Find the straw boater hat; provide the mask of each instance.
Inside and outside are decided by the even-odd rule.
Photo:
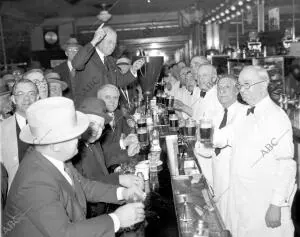
[[[66,51],[68,48],[78,48],[80,49],[82,47],[78,42],[76,38],[70,38],[64,43],[66,44],[62,45],[62,49]]]
[[[67,98],[61,97],[51,97],[38,101],[34,103],[27,109],[26,114],[28,123],[21,131],[20,135],[20,139],[26,143],[33,144],[39,144],[41,145],[58,143],[70,140],[75,138],[79,136],[88,128],[89,122],[88,117],[79,111],[75,111],[75,109],[73,101]]]
[[[68,87],[67,83],[61,80],[60,75],[58,73],[54,72],[50,72],[46,74],[45,73],[45,77],[48,83],[48,84],[55,83],[59,83],[61,86],[62,91],[65,91]]]
[[[131,65],[131,60],[129,58],[123,57],[121,58],[119,58],[116,63],[118,65]]]

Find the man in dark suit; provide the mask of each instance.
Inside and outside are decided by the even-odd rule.
[[[135,198],[141,200],[144,193],[136,186],[126,188],[89,180],[80,175],[69,161],[77,152],[78,137],[86,130],[89,124],[87,116],[75,110],[73,101],[63,97],[51,97],[36,102],[27,110],[28,125],[21,130],[20,137],[23,141],[34,145],[34,149],[28,153],[21,164],[10,189],[4,213],[4,219],[1,231],[8,237],[19,237],[23,236],[38,237],[42,236],[57,237],[68,236],[77,237],[86,236],[111,237],[121,227],[127,227],[144,220],[143,203],[130,203],[119,208],[114,212],[107,215],[103,215],[86,220],[86,201],[97,202],[109,202],[118,203],[122,200],[131,200]]]
[[[7,170],[8,176],[8,189],[10,188],[11,184],[21,162],[26,152],[29,147],[29,145],[20,140],[19,137],[20,132],[23,127],[26,126],[27,120],[26,112],[29,106],[39,99],[39,95],[37,86],[31,81],[27,79],[21,79],[15,83],[12,89],[12,94],[11,99],[16,109],[15,113],[0,123],[1,151],[1,156],[3,164]]]
[[[108,167],[110,172],[113,172],[121,163],[129,160],[129,156],[133,156],[139,152],[139,143],[136,134],[131,133],[132,130],[129,126],[126,120],[121,111],[117,109],[120,94],[118,88],[112,84],[108,84],[101,87],[98,92],[97,97],[105,102],[108,113],[112,118],[112,120],[108,125],[107,123],[105,127],[100,138],[100,140],[104,153],[106,165]]]
[[[78,110],[86,114],[89,119],[89,128],[80,138],[78,148],[78,154],[72,159],[72,163],[81,174],[86,178],[111,184],[120,185],[129,188],[136,185],[142,188],[144,184],[143,179],[135,175],[120,175],[116,173],[109,174],[109,173],[105,164],[104,156],[99,139],[102,133],[104,126],[110,122],[111,118],[107,115],[105,102],[99,99],[93,97],[89,97],[84,99],[79,106]],[[88,203],[88,216],[91,217],[105,213],[105,203]]]
[[[58,73],[63,81],[67,83],[68,87],[64,92],[63,94],[65,97],[73,99],[74,95],[74,82],[76,71],[73,67],[71,62],[81,47],[78,42],[76,38],[70,38],[65,44],[63,47],[65,51],[66,56],[68,57],[67,60],[54,68],[54,71]]]
[[[108,27],[103,28],[100,26],[95,32],[93,40],[82,48],[81,48],[72,61],[72,66],[76,69],[75,88],[75,102],[78,103],[85,97],[95,97],[99,88],[103,85],[108,84],[112,84],[123,87],[134,81],[137,75],[137,71],[143,66],[145,60],[141,59],[134,62],[130,70],[124,75],[118,70],[114,59],[110,56],[113,52],[115,48],[117,39],[117,34],[112,28]]]

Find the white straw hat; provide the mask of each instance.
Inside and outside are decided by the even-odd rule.
[[[20,135],[20,139],[25,142],[31,144],[49,144],[58,143],[70,140],[75,138],[79,136],[88,128],[89,122],[88,117],[79,111],[75,111],[74,102],[68,98],[60,97],[51,97],[38,101],[34,103],[27,109],[26,114],[28,123],[21,131]]]

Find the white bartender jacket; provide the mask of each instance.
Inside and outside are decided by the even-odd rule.
[[[259,236],[274,237],[292,237],[294,229],[291,217],[290,210],[296,188],[295,180],[296,174],[296,164],[293,159],[294,151],[291,122],[285,112],[279,107],[267,96],[255,105],[254,113],[244,117],[235,123],[215,132],[214,143],[217,147],[222,147],[228,144],[232,146],[232,156],[230,166],[230,181],[228,191],[228,207],[227,218],[233,237],[255,237]],[[277,228],[267,228],[265,221],[265,216],[270,204],[276,205],[281,207],[281,226]]]

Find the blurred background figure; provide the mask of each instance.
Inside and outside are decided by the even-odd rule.
[[[52,72],[45,74],[45,77],[48,83],[49,91],[49,97],[58,96],[62,96],[64,91],[66,91],[66,90],[68,87],[67,83],[61,80],[59,79],[61,79],[59,74],[55,72]]]
[[[23,78],[32,81],[37,86],[38,90],[38,92],[40,99],[43,99],[48,97],[48,85],[43,73],[44,72],[40,69],[31,69],[24,74]]]

